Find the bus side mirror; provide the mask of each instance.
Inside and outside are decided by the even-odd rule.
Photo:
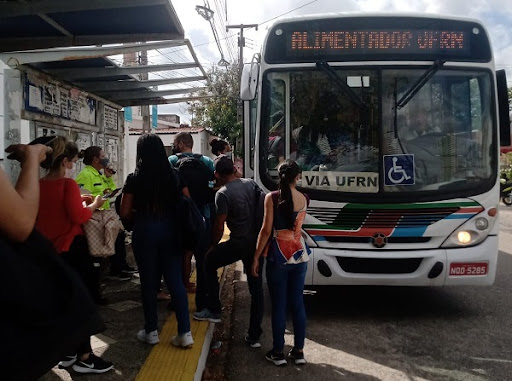
[[[511,144],[510,119],[509,112],[509,105],[507,83],[506,78],[506,74],[504,69],[496,71],[498,101],[499,117],[500,143],[501,146],[510,146]]]
[[[241,100],[245,101],[249,101],[254,99],[256,95],[258,83],[259,63],[254,60],[249,64],[244,64],[241,77],[240,94]]]

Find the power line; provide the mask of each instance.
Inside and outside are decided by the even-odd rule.
[[[280,17],[295,11],[309,5],[318,1],[319,0],[313,0],[309,2],[293,9],[291,10],[274,17],[265,21],[264,21],[257,25],[260,26],[276,19]]]

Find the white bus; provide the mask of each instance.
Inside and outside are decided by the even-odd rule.
[[[495,279],[498,249],[499,146],[511,144],[505,72],[495,70],[488,33],[479,21],[450,17],[415,15],[355,15],[331,14],[279,20],[269,29],[261,54],[254,57],[252,63],[243,66],[240,96],[244,102],[245,165],[246,176],[252,176],[267,192],[277,189],[276,167],[286,158],[294,159],[302,168],[301,190],[309,194],[312,200],[302,232],[313,252],[305,281],[309,285],[405,285],[410,286],[491,285]]]

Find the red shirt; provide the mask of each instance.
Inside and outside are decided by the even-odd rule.
[[[38,217],[36,223],[36,227],[38,231],[51,241],[58,252],[65,252],[69,251],[70,246],[75,237],[84,233],[82,224],[88,221],[92,215],[91,211],[83,206],[79,187],[73,179],[67,178],[52,180],[40,179],[40,200]]]

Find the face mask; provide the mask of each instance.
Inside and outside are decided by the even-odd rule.
[[[68,178],[74,178],[76,171],[76,163],[72,163],[72,168],[66,168],[65,171],[65,177]]]
[[[230,159],[232,160],[232,153],[230,150],[229,152],[225,152],[224,155]]]
[[[105,168],[109,166],[110,162],[108,158],[104,158],[100,160],[100,164]]]

